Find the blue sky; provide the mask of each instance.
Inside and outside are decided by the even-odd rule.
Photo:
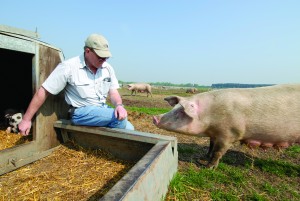
[[[90,33],[100,33],[108,39],[113,57],[107,61],[115,68],[118,79],[123,81],[146,82],[195,83],[201,85],[210,85],[216,83],[271,84],[292,83],[300,83],[300,0],[248,0],[216,0],[168,0],[134,1],[130,0],[122,1],[110,1],[92,0],[88,1],[54,0],[48,1],[28,0],[24,1],[8,0],[2,0],[0,10],[0,24],[7,25],[33,31],[37,29],[41,40],[61,49],[67,59],[82,53],[85,39]]]

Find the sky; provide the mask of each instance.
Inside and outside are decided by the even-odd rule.
[[[207,86],[218,83],[271,84],[300,83],[300,0],[172,0],[153,0],[149,1],[127,0],[122,1],[112,0],[108,1],[96,0],[83,1],[75,0],[54,0],[48,1],[28,0],[24,1],[16,0],[1,0],[0,15],[0,24],[37,32],[40,36],[40,40],[61,49],[66,59],[82,54],[85,39],[92,33],[102,34],[109,42],[111,52],[113,57],[108,60],[115,70],[118,79],[127,82],[167,82],[177,84],[184,84],[189,83]]]

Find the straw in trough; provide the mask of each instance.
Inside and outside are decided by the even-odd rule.
[[[69,142],[59,146],[52,154],[33,163],[13,171],[0,176],[0,200],[85,200],[97,200],[103,196],[118,180],[127,173],[134,164],[114,158],[111,154],[102,150],[90,150],[84,149],[73,142]]]

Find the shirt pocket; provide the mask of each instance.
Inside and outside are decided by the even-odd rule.
[[[111,78],[107,77],[108,78],[104,78],[100,83],[100,92],[103,96],[107,96],[109,90],[111,85]]]

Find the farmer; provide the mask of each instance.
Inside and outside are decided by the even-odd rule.
[[[69,111],[71,122],[75,125],[96,126],[134,130],[133,126],[127,119],[127,112],[122,103],[121,97],[118,91],[119,85],[113,67],[106,61],[112,56],[109,47],[108,42],[102,35],[96,34],[91,34],[85,41],[84,51],[82,55],[66,60],[59,64],[35,93],[18,127],[20,131],[21,135],[28,135],[30,131],[32,123],[32,118],[45,101],[49,94],[55,95],[64,90],[65,96],[65,100],[70,107]],[[106,103],[107,96],[109,96],[114,108],[108,106]]]

